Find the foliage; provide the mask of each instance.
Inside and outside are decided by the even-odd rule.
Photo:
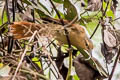
[[[83,79],[88,77],[89,80],[98,79],[108,78],[110,80],[112,79],[113,73],[117,63],[116,63],[119,57],[119,30],[115,30],[114,24],[115,14],[117,1],[115,0],[104,1],[102,2],[98,0],[63,0],[50,0],[46,1],[42,0],[4,0],[6,1],[2,1],[3,6],[1,10],[2,15],[0,15],[0,39],[0,70],[4,69],[6,66],[10,69],[9,70],[6,74],[10,76],[9,80],[10,79],[14,80],[15,78],[18,79],[33,79],[31,80],[43,79],[47,80],[55,78],[56,80],[59,79],[64,79],[68,80],[72,79],[76,80]],[[44,37],[38,34],[37,31],[31,32],[30,34],[26,33],[27,34],[30,35],[32,33],[32,35],[30,38],[26,38],[21,40],[17,39],[13,39],[16,38],[12,35],[11,35],[9,30],[11,30],[10,26],[12,26],[17,21],[30,21],[32,25],[29,26],[41,29],[40,27],[36,27],[38,23],[43,26],[45,30],[41,33],[43,34],[45,33],[49,34],[49,29],[46,29],[46,24],[51,23],[55,24],[53,26],[57,24],[62,26],[62,28],[60,28],[66,38],[68,44],[60,45],[59,46],[59,41],[51,39],[51,36]],[[85,36],[85,48],[78,47],[73,45],[71,46],[69,35],[69,30],[70,26],[74,26],[75,28],[75,24],[83,25],[86,31],[85,35],[87,32],[92,36],[88,37]],[[114,56],[116,55],[114,66],[111,73],[107,70],[108,66],[105,71],[102,65],[90,54],[90,50],[92,50],[91,46],[92,44],[90,39],[92,38],[93,42],[94,45],[97,46],[97,42],[93,41],[97,39],[95,35],[102,35],[100,40],[98,41],[102,42],[101,51],[103,55],[106,62],[104,63],[107,65],[111,62]],[[79,70],[83,70],[85,69],[83,68],[88,68],[83,72],[92,72],[92,78],[86,73],[88,75],[81,76]],[[16,24],[18,32],[21,36],[23,28],[22,29],[20,28],[25,26],[25,24],[20,23],[22,24]],[[65,62],[66,57],[69,57],[69,66],[67,69]],[[73,69],[74,67],[77,74],[71,75]],[[79,55],[82,55],[83,59],[81,58],[78,60]],[[82,5],[82,4],[86,4],[85,5],[84,7],[78,7]],[[75,31],[77,29],[71,28],[71,30]],[[31,30],[29,27],[27,31]],[[0,76],[5,77],[4,75],[0,75]],[[97,75],[93,77],[94,76],[97,72]],[[97,5],[101,5],[100,7]],[[36,25],[33,23],[37,23]],[[112,47],[110,46],[108,45],[112,45]],[[59,30],[58,31],[59,34]]]

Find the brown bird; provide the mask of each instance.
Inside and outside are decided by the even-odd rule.
[[[98,66],[102,73],[103,71],[104,73],[104,74],[99,72],[98,70],[99,69],[94,66],[92,66],[88,60],[84,60],[86,59],[80,55],[79,55],[73,60],[73,64],[75,68],[75,70],[77,74],[80,79],[81,80],[102,80],[108,77],[108,75],[97,59],[93,57],[90,58],[95,61],[94,62],[93,64],[99,65]]]
[[[15,39],[25,39],[31,37],[34,32],[35,31],[37,30],[40,36],[49,36],[54,38],[61,44],[67,44],[67,40],[65,35],[65,31],[63,26],[59,24],[49,23],[45,24],[45,23],[38,24],[24,21],[20,21],[22,22],[14,22],[13,24],[9,25],[10,29],[10,33],[12,33]],[[93,44],[89,38],[88,37],[84,28],[78,24],[72,24],[72,25],[66,28],[69,34],[68,33],[71,44],[72,45],[78,48],[78,49],[81,48],[85,49],[86,50],[92,50],[93,48]]]

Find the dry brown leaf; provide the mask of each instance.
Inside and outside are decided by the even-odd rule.
[[[91,11],[95,11],[100,10],[100,9],[102,5],[102,4],[101,0],[88,0],[88,6],[86,10]]]
[[[109,30],[104,30],[104,40],[105,44],[106,44],[110,47],[114,47],[118,44],[117,43],[116,39],[114,35],[111,35],[113,34],[108,31]]]

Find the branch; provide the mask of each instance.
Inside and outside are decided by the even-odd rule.
[[[64,28],[71,26],[78,18],[77,14],[74,19],[67,24],[63,26],[66,27]]]
[[[8,22],[9,23],[10,23],[10,19],[8,7],[8,0],[5,0],[6,4],[6,11]]]
[[[12,7],[13,19],[13,23],[15,20],[15,1],[17,0],[12,0]]]
[[[120,17],[117,18],[111,21],[112,22],[120,19]]]
[[[93,37],[98,28],[100,24],[100,20],[94,31],[90,37],[90,39]]]
[[[49,0],[55,11],[57,15],[60,20],[60,21],[62,24],[64,26],[64,22],[62,18],[61,20],[61,17],[58,11],[55,6],[51,0]],[[69,39],[68,32],[65,27],[64,28],[67,40],[69,47],[70,48],[71,48],[71,44]]]
[[[108,80],[112,80],[113,74],[115,70],[117,63],[118,60],[120,55],[120,48],[119,46],[119,50],[114,63],[113,68]]]
[[[55,11],[62,24],[64,27],[64,22],[60,15],[53,2],[51,1],[53,0],[49,0],[51,4],[53,7],[53,8]]]
[[[66,38],[68,43],[69,49],[70,49],[68,53],[69,53],[69,67],[67,76],[66,80],[68,80],[69,79],[72,68],[72,53],[70,40],[68,34],[68,32],[65,26],[64,27],[64,22],[62,18],[61,20],[61,17],[55,6],[51,0],[49,0],[53,7],[55,11],[61,22],[64,28],[65,34],[66,34]],[[72,22],[68,25],[68,26],[72,24]],[[74,23],[74,18],[73,21]],[[76,21],[76,18],[75,19]]]
[[[110,2],[110,0],[108,0],[107,5],[103,14],[103,16],[105,16],[108,8],[108,6]]]
[[[15,78],[19,69],[21,65],[25,55],[27,51],[28,47],[26,47],[23,54],[22,53],[21,59],[19,63],[13,76],[12,80],[15,80]],[[28,44],[31,42],[35,35],[36,35],[37,31],[35,31],[29,41]]]
[[[28,69],[28,68],[24,67],[24,69],[20,69],[21,72],[24,72],[30,74],[39,76],[41,78],[45,80],[50,80],[48,78],[46,78],[46,76],[43,75],[33,71],[34,70]],[[24,70],[25,69],[25,70]]]

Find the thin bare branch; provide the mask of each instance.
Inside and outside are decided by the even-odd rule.
[[[8,0],[5,0],[6,4],[6,11],[8,22],[9,24],[10,22],[10,18],[8,6]]]
[[[113,68],[108,80],[112,80],[113,75],[116,67],[117,66],[117,62],[119,58],[120,54],[120,48],[119,46],[119,50],[114,63]]]
[[[28,49],[27,47],[26,47],[23,54],[22,53],[21,59],[19,63],[13,76],[12,80],[15,80],[15,78],[19,69],[21,65],[25,55]],[[31,42],[35,35],[36,35],[37,31],[35,31],[29,41],[28,44]]]
[[[100,20],[94,31],[90,37],[90,39],[93,37],[97,30],[100,24]]]

